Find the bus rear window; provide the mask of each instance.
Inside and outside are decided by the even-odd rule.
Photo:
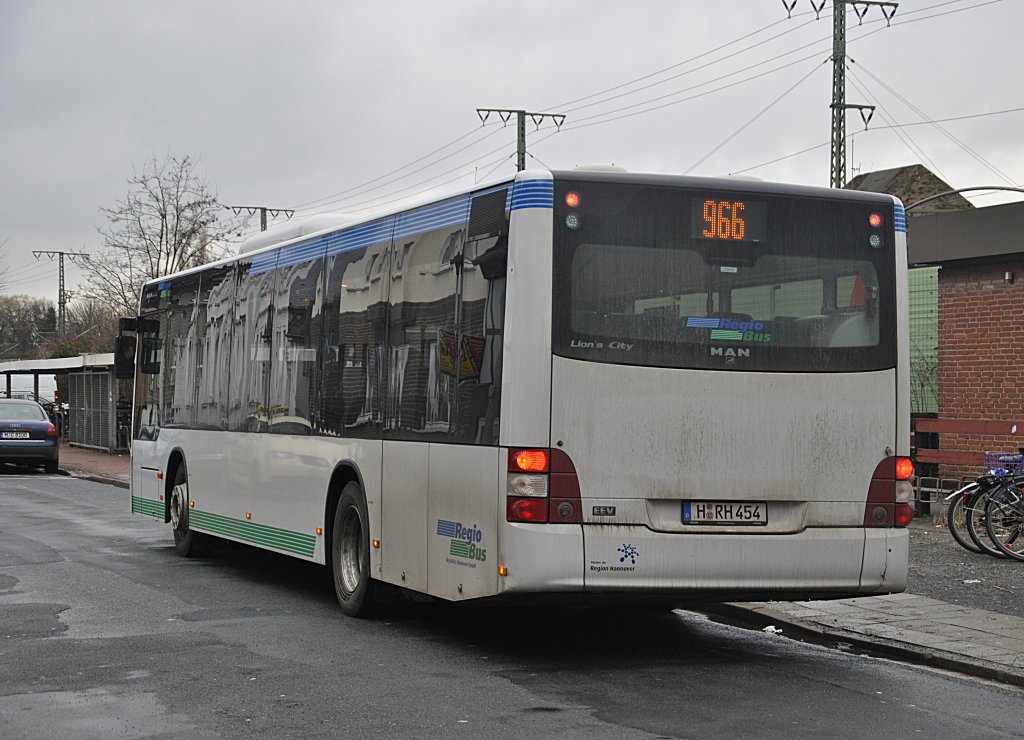
[[[765,197],[765,225],[757,227],[766,238],[721,245],[695,235],[696,225],[684,223],[696,210],[687,207],[689,191],[649,188],[624,200],[611,193],[585,193],[588,207],[573,229],[561,227],[563,219],[555,218],[555,353],[591,361],[675,367],[808,372],[881,369],[895,366],[894,278],[893,237],[872,240],[865,205]]]

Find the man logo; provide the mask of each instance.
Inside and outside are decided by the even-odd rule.
[[[733,348],[729,347],[725,348],[721,347],[711,347],[711,355],[725,357],[734,358],[739,357],[746,358],[750,358],[750,349],[742,348]]]

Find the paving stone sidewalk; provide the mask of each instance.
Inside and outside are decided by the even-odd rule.
[[[819,641],[864,650],[1024,687],[1024,616],[1012,616],[908,593],[839,600],[798,602],[757,602],[721,605],[708,610],[763,627],[773,626],[789,637],[807,636]],[[127,487],[130,479],[130,459],[126,453],[116,454],[64,445],[61,451],[60,468],[71,475]]]
[[[846,646],[1024,687],[1024,618],[949,603],[909,593],[839,600],[794,602],[755,602],[726,605],[722,613],[766,627],[772,626],[793,637],[808,636]]]
[[[128,488],[130,479],[130,457],[127,452],[116,453],[108,453],[104,451],[74,446],[63,443],[60,450],[59,470],[73,476],[97,481]]]

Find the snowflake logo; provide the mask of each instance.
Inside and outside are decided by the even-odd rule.
[[[630,544],[624,544],[616,550],[621,554],[618,562],[623,563],[628,559],[632,565],[636,565],[636,560],[639,554],[638,549]]]

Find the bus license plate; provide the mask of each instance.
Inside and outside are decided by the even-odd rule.
[[[16,431],[12,432],[8,431],[9,432],[3,432],[0,436],[4,439],[28,439],[31,434],[27,431]]]
[[[767,502],[744,502],[684,501],[682,509],[682,520],[684,524],[705,525],[751,525],[758,526],[767,524]]]

